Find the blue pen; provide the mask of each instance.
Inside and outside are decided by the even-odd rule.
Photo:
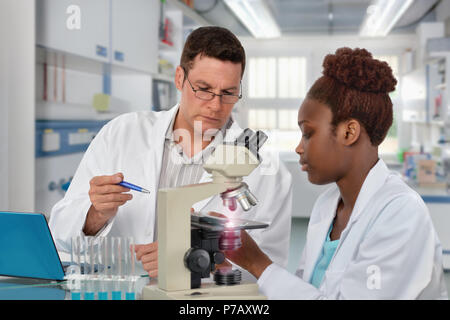
[[[151,193],[147,189],[140,187],[125,181],[123,181],[117,184],[120,185],[126,188],[127,188],[144,193]]]

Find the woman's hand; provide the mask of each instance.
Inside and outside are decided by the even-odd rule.
[[[258,279],[264,271],[272,262],[266,254],[260,249],[256,243],[248,234],[245,230],[241,230],[241,238],[242,246],[238,249],[230,251],[224,251],[225,257],[234,263],[249,271],[253,275]]]
[[[224,251],[225,257],[229,260],[250,272],[252,274],[258,279],[262,273],[272,262],[266,254],[260,249],[256,243],[248,234],[245,230],[241,230],[241,239],[242,245],[239,249],[228,251]],[[222,214],[215,212],[209,212],[208,215],[224,218],[229,218]],[[226,260],[224,264],[217,266],[220,267],[225,266]]]

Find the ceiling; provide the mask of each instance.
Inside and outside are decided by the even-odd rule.
[[[330,35],[357,34],[364,18],[367,8],[372,1],[368,0],[265,0],[281,30],[282,35]],[[195,10],[212,24],[226,27],[239,36],[250,36],[250,34],[227,7],[222,0],[195,0]],[[441,0],[416,0],[395,26],[391,33],[413,33],[419,21],[435,21],[434,9]]]

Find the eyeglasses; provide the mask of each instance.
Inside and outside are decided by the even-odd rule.
[[[240,93],[239,95],[227,94],[216,94],[212,92],[206,90],[198,89],[194,89],[194,88],[187,76],[187,74],[185,71],[185,78],[187,79],[190,86],[193,91],[195,96],[201,100],[210,101],[216,96],[218,96],[222,103],[227,104],[233,104],[237,102],[238,102],[238,100],[242,98],[242,82],[240,82]]]

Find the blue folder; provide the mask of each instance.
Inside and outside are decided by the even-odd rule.
[[[51,233],[44,215],[37,213],[9,212],[4,212],[0,211],[0,275],[18,277],[36,278],[54,280],[64,280],[64,270],[55,246]]]

